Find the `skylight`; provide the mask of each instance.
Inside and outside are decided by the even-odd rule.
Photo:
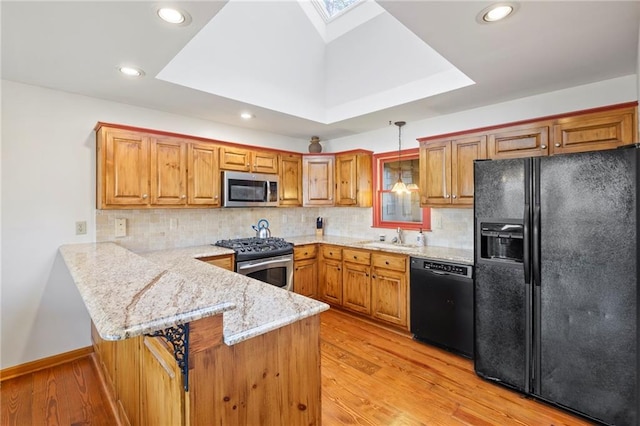
[[[363,0],[312,0],[313,3],[319,11],[325,22],[329,22],[334,18],[341,14]]]

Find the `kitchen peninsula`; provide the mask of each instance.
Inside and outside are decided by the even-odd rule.
[[[62,245],[60,251],[85,303],[93,323],[92,336],[99,364],[119,418],[125,424],[255,424],[268,425],[321,423],[319,313],[328,309],[328,305],[208,264],[196,259],[233,254],[230,250],[212,246],[203,246],[136,254],[113,243]]]

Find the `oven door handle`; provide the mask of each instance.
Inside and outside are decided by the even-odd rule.
[[[278,260],[274,261],[267,261],[256,263],[252,263],[244,265],[239,265],[238,267],[238,271],[242,270],[253,269],[257,267],[267,266],[268,265],[283,264],[287,262],[289,262],[285,260]]]

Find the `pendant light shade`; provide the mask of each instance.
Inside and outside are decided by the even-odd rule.
[[[403,121],[399,121],[394,123],[398,128],[399,132],[398,141],[398,166],[399,170],[398,175],[398,179],[391,189],[392,193],[400,194],[404,194],[412,192],[402,180],[401,155],[401,131],[402,127],[407,123]],[[417,185],[413,184],[409,184],[416,187],[417,190]]]

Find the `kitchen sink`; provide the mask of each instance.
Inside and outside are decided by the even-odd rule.
[[[391,243],[379,242],[371,242],[363,244],[366,247],[385,249],[393,251],[396,250],[413,251],[417,249],[417,246],[404,245]]]

